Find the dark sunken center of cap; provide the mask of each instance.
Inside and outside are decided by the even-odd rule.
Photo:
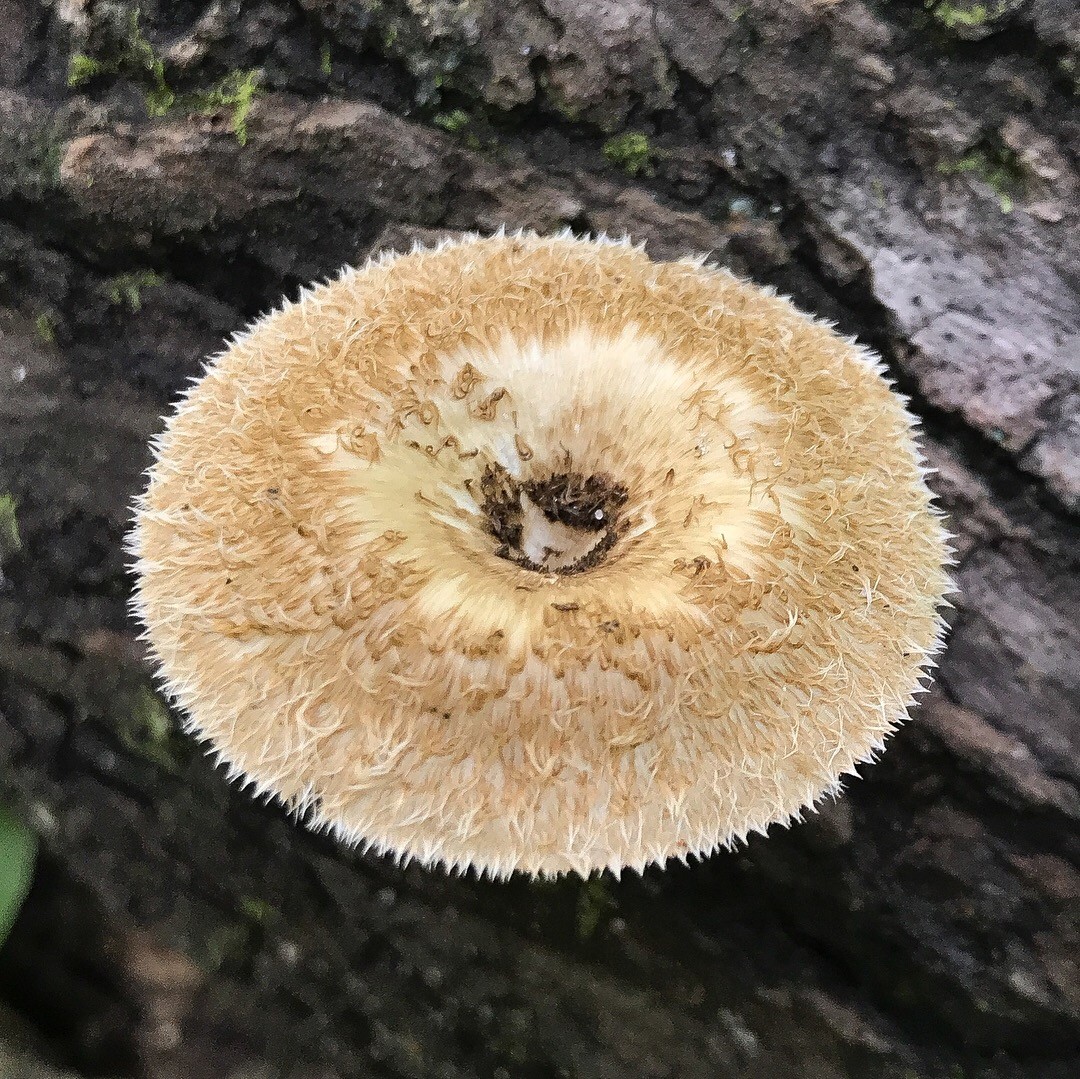
[[[604,473],[587,475],[572,471],[559,472],[542,478],[518,481],[501,465],[488,465],[481,480],[482,508],[488,519],[490,529],[498,543],[497,554],[525,568],[538,572],[568,575],[582,572],[604,562],[619,536],[620,512],[627,500],[627,489]]]

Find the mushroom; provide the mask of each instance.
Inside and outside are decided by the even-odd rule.
[[[911,418],[872,354],[773,294],[695,259],[658,265],[628,241],[497,234],[379,259],[305,292],[235,338],[188,391],[160,438],[131,541],[138,577],[135,606],[164,680],[193,730],[259,792],[271,792],[350,841],[407,859],[502,875],[620,870],[709,852],[798,817],[878,752],[920,692],[942,638],[948,538],[925,483]]]

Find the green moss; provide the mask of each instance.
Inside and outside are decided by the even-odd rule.
[[[320,51],[320,69],[324,75],[328,77],[332,75],[332,67],[331,48],[329,42],[323,42]]]
[[[589,878],[581,883],[575,909],[575,927],[578,939],[584,941],[592,937],[600,925],[615,908],[616,903],[603,876]]]
[[[152,44],[143,33],[139,24],[141,12],[140,8],[136,7],[130,11],[128,19],[128,36],[125,45],[125,58],[134,64],[150,70],[160,61],[156,55]]]
[[[140,10],[136,6],[129,15],[128,35],[120,65],[136,74],[142,74],[152,84],[145,94],[145,99],[148,115],[152,117],[164,116],[175,103],[176,96],[166,82],[164,62],[156,53],[152,44],[143,33],[139,24]]]
[[[939,163],[936,170],[944,176],[970,175],[989,185],[996,193],[1002,212],[1010,213],[1013,208],[1015,198],[1022,192],[1026,177],[1023,165],[1015,151],[1005,147],[985,143],[974,148],[957,160]]]
[[[38,144],[39,148],[38,160],[40,164],[39,177],[46,187],[56,187],[60,181],[60,173],[64,152],[64,134],[54,129],[53,131],[42,131]]]
[[[934,3],[930,0],[927,4],[935,20],[951,30],[981,26],[997,18],[1005,12],[1006,4],[1002,2],[990,5],[978,3],[970,6],[963,6],[945,2]]]
[[[226,110],[231,111],[231,128],[241,146],[247,143],[247,119],[253,103],[259,92],[260,72],[256,69],[232,71],[210,90],[197,92],[190,97],[181,100],[180,105],[188,105],[195,111],[205,114]]]
[[[144,95],[148,116],[153,117],[160,117],[166,115],[175,103],[176,97],[173,91],[164,83],[162,74],[158,71],[157,75],[160,81]]]
[[[144,738],[153,745],[162,745],[170,736],[173,729],[168,710],[158,695],[147,687],[141,687],[137,700],[134,718]]]
[[[51,344],[55,342],[55,330],[51,316],[43,311],[35,318],[35,332],[39,340],[47,344]]]
[[[937,171],[943,175],[956,175],[980,170],[985,159],[981,153],[972,152],[959,159],[952,161],[940,162],[937,166]]]
[[[97,76],[107,74],[124,74],[150,85],[144,95],[148,115],[152,117],[163,116],[172,108],[177,97],[167,83],[164,62],[140,28],[140,9],[136,7],[129,11],[125,36],[114,55],[102,57],[91,56],[83,53],[73,53],[69,60],[68,86],[74,88]]]
[[[164,771],[175,773],[181,763],[180,746],[168,708],[149,685],[141,684],[130,696],[124,693],[121,705],[114,714],[118,738],[126,750],[156,765]]]
[[[109,301],[115,306],[125,304],[133,312],[140,311],[142,303],[142,290],[160,286],[163,282],[161,276],[147,269],[118,275],[107,282]]]
[[[584,111],[581,105],[570,101],[565,98],[551,87],[547,87],[548,99],[551,106],[563,119],[572,124],[580,121]]]
[[[144,96],[147,112],[150,117],[161,117],[178,107],[205,114],[227,109],[231,114],[231,129],[242,146],[247,142],[247,118],[258,91],[259,73],[256,69],[232,71],[211,88],[180,95],[168,84],[164,59],[155,52],[153,45],[141,30],[139,8],[130,11],[125,39],[116,55],[111,57],[93,57],[80,53],[73,54],[69,62],[69,85],[76,86],[99,74],[124,74],[146,85]],[[330,47],[325,42],[320,53],[322,70],[329,76],[331,70]]]
[[[216,927],[204,940],[201,947],[194,948],[196,962],[205,972],[212,974],[234,961],[238,961],[249,953],[254,931],[249,923],[234,924],[226,923]]]
[[[13,494],[7,492],[0,494],[0,556],[16,552],[22,548],[21,539],[16,516],[16,503]]]
[[[458,133],[470,123],[470,115],[460,108],[447,113],[441,113],[434,116],[434,123],[438,126],[451,133]]]
[[[130,13],[126,37],[117,55],[110,57],[93,57],[80,53],[73,54],[69,62],[68,82],[73,88],[100,74],[124,74],[147,85],[144,96],[147,113],[152,117],[162,117],[177,107],[204,114],[225,110],[231,112],[231,129],[242,146],[247,142],[247,118],[258,91],[259,73],[256,69],[233,71],[209,89],[178,95],[169,84],[164,61],[140,29],[138,8]],[[328,76],[331,71],[330,47],[326,42],[320,52],[322,69]]]
[[[133,58],[147,73],[153,85],[145,94],[145,99],[148,115],[152,117],[164,116],[175,103],[176,95],[166,83],[164,61],[155,55],[149,41],[140,35],[133,44]]]
[[[100,61],[88,55],[81,53],[73,53],[69,59],[67,85],[71,88],[76,88],[105,72],[106,66]]]
[[[1073,96],[1080,96],[1080,64],[1075,56],[1061,56],[1057,63],[1057,69],[1064,81],[1069,84],[1069,89]]]
[[[629,176],[635,176],[649,167],[654,154],[647,136],[639,132],[627,132],[610,138],[603,146],[603,154],[610,163],[626,172]]]
[[[263,926],[272,920],[275,914],[274,908],[265,901],[253,896],[242,896],[239,901],[239,908],[244,917],[256,925]]]

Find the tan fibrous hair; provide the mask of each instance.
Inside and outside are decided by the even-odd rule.
[[[658,265],[628,241],[500,234],[379,259],[305,292],[234,339],[188,392],[161,436],[131,542],[139,581],[134,603],[166,684],[194,731],[258,791],[276,794],[348,840],[409,859],[500,875],[632,868],[713,851],[801,815],[880,750],[922,689],[942,639],[949,538],[930,497],[910,415],[873,355],[773,294],[695,259]]]

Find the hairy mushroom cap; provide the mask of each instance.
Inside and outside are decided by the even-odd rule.
[[[207,367],[161,435],[132,540],[139,578],[135,603],[166,681],[196,731],[257,787],[304,808],[347,839],[413,858],[502,875],[632,867],[716,849],[799,814],[875,753],[905,716],[941,642],[948,539],[926,486],[909,415],[872,355],[772,294],[694,259],[658,265],[630,243],[498,234],[382,259],[316,288],[253,325]]]

